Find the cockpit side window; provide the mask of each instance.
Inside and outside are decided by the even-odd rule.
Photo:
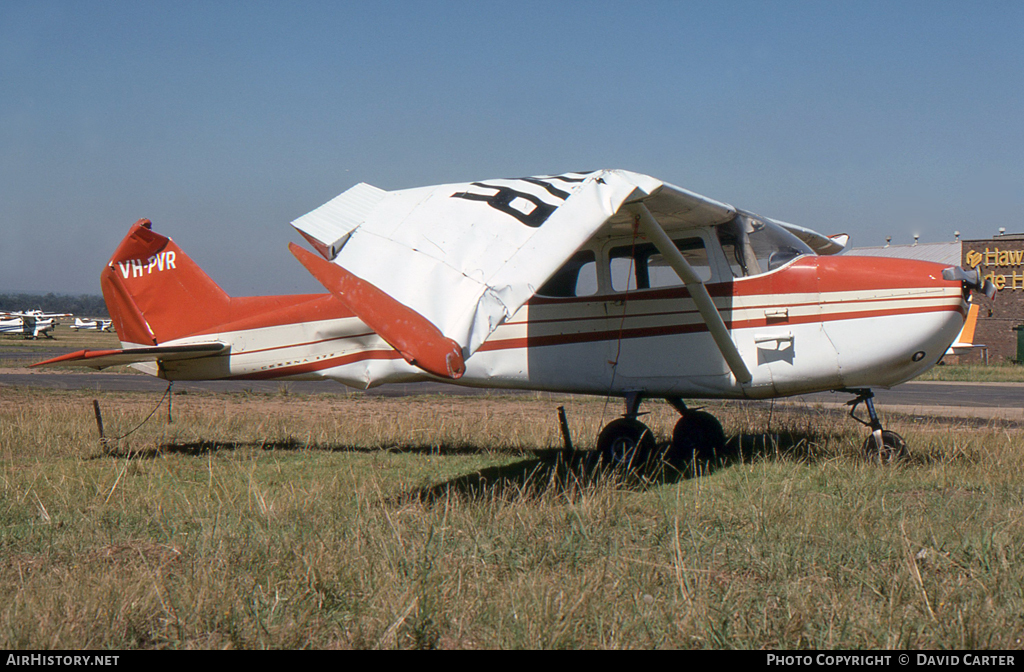
[[[811,248],[798,238],[780,226],[742,215],[738,216],[732,220],[717,227],[718,238],[735,277],[753,276],[774,270],[800,256],[815,254]]]
[[[662,287],[679,286],[683,284],[676,272],[671,268],[654,245],[649,242],[611,248],[609,255],[612,289],[618,292]],[[700,238],[694,237],[674,241],[677,247],[702,281],[709,281],[712,276],[711,267],[704,241]]]
[[[536,293],[544,297],[564,298],[597,294],[598,284],[595,252],[589,250],[583,250],[572,256]]]
[[[719,226],[717,231],[719,240],[725,255],[728,261],[734,277],[742,277],[761,274],[761,270],[756,258],[753,254],[746,234],[741,227],[735,226],[730,223]]]

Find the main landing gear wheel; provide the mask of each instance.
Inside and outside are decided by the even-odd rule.
[[[701,461],[710,461],[726,457],[726,437],[720,422],[708,412],[687,410],[676,424],[673,433],[672,445],[667,457],[672,460],[689,461],[693,459]]]
[[[677,397],[669,397],[665,400],[676,409],[681,416],[674,429],[672,444],[666,456],[672,462],[689,462],[694,459],[704,462],[730,457],[733,450],[728,446],[723,428],[717,418],[707,412],[688,409],[682,399]]]
[[[630,468],[642,465],[651,457],[655,448],[655,442],[650,429],[644,424],[633,418],[620,418],[608,424],[599,435],[597,446],[602,461],[605,465]]]

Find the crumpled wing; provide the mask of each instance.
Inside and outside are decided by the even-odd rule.
[[[555,271],[627,203],[655,195],[666,185],[653,177],[621,170],[602,171],[452,184],[387,192],[363,183],[291,223],[327,258],[419,314],[462,347],[466,357],[474,353],[499,324],[513,314]],[[675,203],[675,210],[720,205],[700,197],[690,205]],[[730,218],[720,211],[718,217]]]

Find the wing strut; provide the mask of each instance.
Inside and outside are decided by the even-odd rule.
[[[639,218],[641,230],[651,241],[684,283],[709,329],[711,335],[739,383],[746,384],[752,380],[752,376],[739,353],[721,316],[703,283],[666,233],[642,202],[631,203],[632,210]]]

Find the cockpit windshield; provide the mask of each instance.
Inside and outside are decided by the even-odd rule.
[[[813,250],[801,240],[780,226],[744,215],[737,215],[734,219],[717,227],[717,235],[736,278],[757,275],[771,271],[802,255],[814,255]]]

